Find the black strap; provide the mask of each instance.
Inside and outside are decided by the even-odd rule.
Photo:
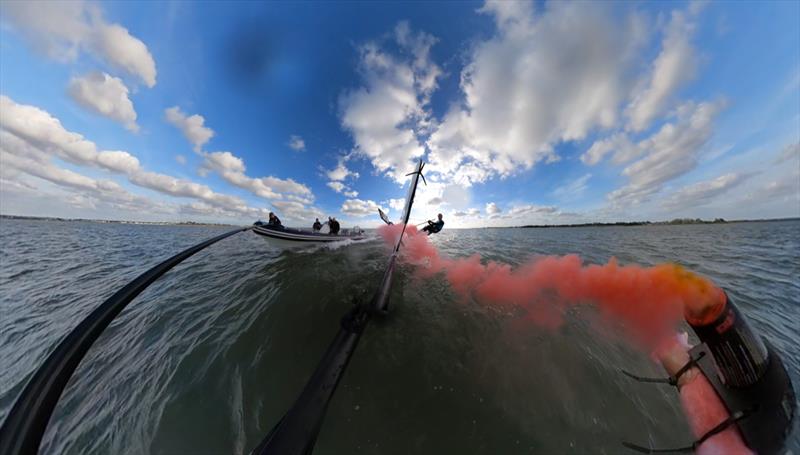
[[[691,444],[692,445],[676,448],[650,448],[624,441],[622,442],[623,446],[635,451],[648,454],[657,453],[692,453],[702,444],[710,438],[724,431],[737,422],[748,416],[750,413],[741,411],[737,411],[717,425]]]
[[[705,352],[701,352],[697,358],[690,358],[690,360],[673,375],[666,378],[656,378],[639,376],[622,369],[620,371],[627,376],[640,382],[651,383],[662,383],[677,386],[679,378],[691,368],[697,366],[697,362],[705,355]]]

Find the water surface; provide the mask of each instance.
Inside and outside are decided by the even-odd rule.
[[[370,298],[386,264],[386,248],[378,241],[291,251],[278,250],[248,231],[226,239],[191,258],[160,279],[124,310],[89,352],[64,393],[44,438],[44,453],[246,453],[257,444],[292,403],[337,330],[339,319],[355,301]],[[591,321],[591,309],[570,312],[566,325],[554,331],[522,323],[507,313],[457,297],[442,277],[420,280],[409,265],[399,267],[391,297],[391,316],[368,327],[330,407],[314,453],[621,453],[623,440],[668,447],[685,445],[691,438],[673,388],[634,383],[619,373],[619,368],[657,375],[664,373],[645,356]],[[485,258],[517,266],[535,255],[579,253],[588,263],[605,263],[614,255],[624,264],[651,265],[667,261],[677,262],[721,284],[752,322],[780,351],[795,384],[800,382],[800,221],[711,225],[530,229],[444,230],[433,242],[451,258],[480,254]],[[107,297],[149,267],[183,249],[229,229],[221,227],[155,226],[3,219],[0,226],[0,418],[5,418],[18,392],[57,342]],[[788,446],[800,451],[800,435],[795,431]]]

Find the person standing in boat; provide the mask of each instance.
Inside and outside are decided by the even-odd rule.
[[[422,229],[423,232],[427,232],[428,235],[440,232],[444,225],[443,216],[440,212],[438,215],[438,221],[434,222],[430,220],[427,221],[428,224]]]
[[[271,226],[281,226],[282,228],[282,224],[279,218],[272,212],[270,212],[269,215],[268,225]]]
[[[334,235],[338,234],[340,229],[340,225],[338,221],[337,221],[335,217],[329,219],[330,233],[330,234]]]
[[[322,225],[317,217],[312,227],[314,232],[317,232],[321,230],[322,226]]]

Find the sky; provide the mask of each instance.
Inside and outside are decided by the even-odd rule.
[[[0,214],[151,221],[187,221],[249,224],[274,210],[286,225],[308,227],[316,218],[337,217],[344,225],[377,226],[377,208],[399,219],[408,178],[417,160],[426,162],[426,185],[420,185],[411,220],[422,221],[443,212],[447,228],[702,218],[750,219],[800,216],[800,2],[515,2],[137,2],[3,1],[0,5]]]

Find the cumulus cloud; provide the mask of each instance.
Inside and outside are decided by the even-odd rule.
[[[282,197],[282,193],[296,194],[306,196],[311,196],[312,192],[307,186],[290,179],[283,179],[271,176],[256,178],[250,177],[245,174],[246,168],[243,160],[229,152],[221,152],[204,153],[205,161],[202,168],[217,172],[226,182],[249,191],[257,196],[268,199],[277,199]]]
[[[707,204],[711,202],[718,196],[739,185],[752,176],[752,173],[728,173],[707,181],[704,181],[688,185],[678,190],[663,202],[664,207],[675,211]]]
[[[139,162],[135,157],[123,151],[99,152],[95,144],[77,133],[67,131],[63,126],[60,121],[45,111],[34,106],[19,104],[4,95],[0,95],[0,110],[3,114],[0,118],[0,128],[25,141],[32,145],[34,149],[39,150],[46,154],[52,154],[75,164],[100,167],[116,172],[135,172],[139,167]]]
[[[6,172],[10,170],[23,173],[78,192],[67,199],[68,203],[77,208],[94,208],[96,201],[102,201],[116,208],[131,211],[170,212],[174,210],[170,205],[155,201],[146,197],[135,195],[126,190],[114,181],[106,179],[95,179],[68,169],[61,168],[48,161],[44,162],[30,158],[16,149],[13,141],[2,140],[0,144],[0,159]]]
[[[136,122],[137,116],[132,102],[129,98],[129,91],[121,79],[110,76],[106,73],[93,72],[83,76],[73,78],[70,82],[68,91],[72,98],[83,107],[112,119],[122,124],[130,131],[137,132],[139,128]]]
[[[274,201],[272,204],[276,211],[280,213],[282,217],[310,224],[310,220],[323,217],[323,212],[318,208],[295,201]]]
[[[87,191],[95,188],[108,190],[110,180],[93,185],[89,178],[55,166],[50,162],[51,157],[57,157],[82,166],[91,166],[126,175],[130,183],[171,196],[193,198],[239,216],[253,216],[261,213],[259,209],[249,208],[241,198],[215,192],[210,187],[187,180],[141,169],[138,159],[126,151],[98,151],[96,145],[79,134],[66,130],[58,120],[47,112],[34,106],[18,104],[6,96],[0,96],[0,135],[5,157],[14,155],[37,163],[49,173],[37,175],[31,166],[17,166],[30,174],[64,186],[80,187]],[[284,180],[271,177],[266,177],[259,180],[265,187],[279,191],[309,195],[310,189],[290,179]],[[209,154],[213,159],[209,161],[235,175],[238,171],[244,179],[244,164],[236,157],[230,154]]]
[[[652,64],[652,71],[646,85],[637,93],[625,112],[628,119],[628,128],[633,131],[641,131],[648,127],[651,122],[668,108],[668,104],[672,96],[678,88],[693,77],[697,65],[695,53],[690,41],[694,28],[692,20],[694,7],[687,11],[673,10],[670,22],[665,32],[661,52]]]
[[[340,98],[341,125],[352,134],[355,144],[354,151],[370,160],[374,168],[400,182],[404,182],[406,173],[413,168],[413,160],[425,153],[422,138],[429,127],[430,115],[427,109],[430,94],[436,88],[441,69],[430,60],[430,49],[436,42],[435,38],[423,32],[414,33],[406,22],[401,22],[395,29],[393,38],[400,51],[400,55],[392,55],[375,42],[365,44],[359,48],[359,69],[364,81],[364,87],[344,92]]]
[[[127,29],[116,23],[110,23],[105,20],[99,7],[85,1],[68,1],[42,0],[40,1],[18,1],[2,2],[0,16],[38,48],[52,58],[62,61],[73,61],[82,52],[87,52],[100,58],[111,65],[139,78],[150,88],[156,84],[156,64],[146,45],[139,39],[131,35]]]
[[[346,188],[346,186],[340,182],[335,181],[331,181],[326,185],[335,191],[340,193],[341,192]]]
[[[187,160],[185,156],[179,154],[175,156],[176,163],[177,162],[182,165],[186,165],[187,164]]]
[[[466,183],[483,181],[495,175],[505,176],[520,168],[529,168],[537,163],[558,160],[553,148],[558,142],[583,139],[591,130],[609,128],[617,125],[619,108],[629,94],[629,75],[631,63],[645,36],[643,21],[633,13],[621,23],[616,23],[607,5],[601,2],[587,3],[554,2],[540,15],[534,15],[531,4],[519,2],[488,2],[481,11],[494,17],[497,27],[497,35],[476,45],[461,76],[461,86],[464,96],[463,106],[452,106],[428,142],[431,152],[429,170]]]
[[[626,133],[619,132],[611,136],[596,140],[589,149],[585,153],[581,155],[581,161],[585,164],[590,165],[594,165],[600,162],[609,153],[613,152],[612,163],[619,165],[638,157],[642,150],[634,145],[631,141]]]
[[[165,110],[165,117],[167,121],[177,128],[181,130],[185,138],[192,144],[195,151],[200,152],[203,145],[209,141],[215,134],[213,130],[204,125],[205,120],[203,116],[196,114],[188,116],[179,107],[175,106]]]
[[[697,165],[698,154],[712,136],[713,130],[713,119],[724,106],[724,102],[708,102],[698,103],[688,102],[677,108],[675,121],[665,124],[654,135],[636,144],[645,156],[624,168],[622,174],[629,178],[629,183],[608,195],[613,205],[617,206],[641,203],[655,193],[661,190],[664,183],[693,170]]]
[[[501,210],[495,202],[491,202],[486,204],[485,209],[486,213],[491,216],[496,215],[502,212],[502,208]]]
[[[379,208],[383,210],[377,203],[371,200],[351,199],[347,199],[341,207],[341,212],[347,215],[358,217],[375,216]]]
[[[336,167],[330,170],[326,171],[326,174],[329,179],[333,181],[344,181],[347,177],[354,178],[358,178],[359,174],[348,169],[346,165],[347,157],[343,157],[339,159]]]
[[[301,136],[295,135],[291,135],[289,141],[287,145],[294,151],[303,151],[306,147],[305,142]]]
[[[348,186],[339,181],[331,181],[327,183],[327,186],[336,192],[340,193],[349,198],[353,198],[358,196],[358,192],[349,188]]]
[[[101,167],[112,171],[130,175],[136,173],[140,168],[140,164],[138,159],[125,151],[100,151],[97,156],[97,161]]]

